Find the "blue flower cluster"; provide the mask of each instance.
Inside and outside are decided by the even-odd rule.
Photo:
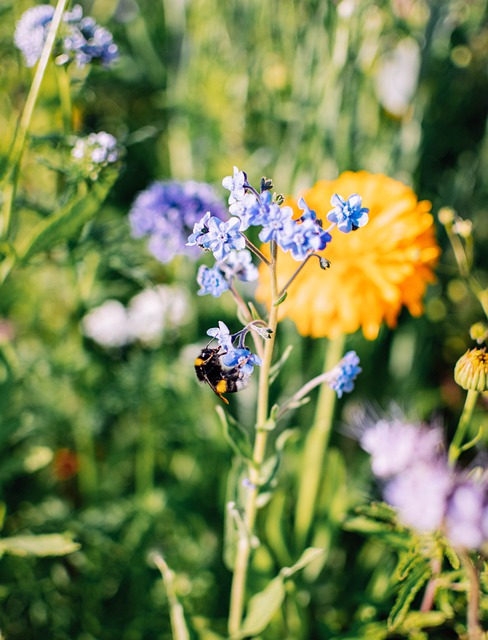
[[[368,209],[361,207],[361,197],[355,194],[344,200],[341,196],[335,195],[331,202],[337,206],[327,215],[332,225],[326,231],[314,211],[310,209],[303,198],[299,199],[298,206],[304,213],[297,219],[293,218],[293,209],[288,206],[282,206],[282,197],[273,198],[271,191],[272,186],[270,181],[263,179],[261,183],[261,192],[257,192],[248,181],[247,174],[234,166],[233,175],[223,178],[222,185],[231,192],[228,199],[230,219],[226,221],[217,218],[208,212],[194,224],[193,232],[188,238],[188,247],[199,247],[206,251],[211,251],[218,263],[212,268],[202,267],[198,275],[198,282],[201,287],[199,295],[209,294],[218,297],[230,287],[224,263],[229,261],[229,256],[242,251],[246,245],[253,248],[243,233],[250,227],[261,226],[258,236],[262,243],[274,242],[285,251],[289,252],[296,261],[302,262],[314,254],[323,250],[332,239],[329,231],[336,226],[340,231],[347,233],[367,223],[368,219]],[[243,276],[241,280],[250,280]]]
[[[119,55],[117,47],[110,32],[96,23],[92,17],[84,17],[81,5],[75,5],[72,10],[63,14],[62,23],[59,32],[59,39],[55,46],[55,62],[60,65],[75,61],[80,68],[92,62],[97,61],[104,66],[108,66],[117,59]],[[39,5],[26,10],[17,24],[14,36],[14,44],[23,54],[26,66],[31,67],[37,63],[41,55],[54,13],[54,8],[50,5]]]
[[[185,182],[167,181],[158,181],[153,183],[136,197],[129,213],[129,220],[133,237],[140,237],[149,236],[149,250],[161,263],[169,263],[176,255],[185,254],[196,259],[199,255],[199,251],[187,247],[188,235],[205,213],[207,219],[213,215],[217,221],[224,216],[225,210],[223,205],[209,184],[190,181]]]
[[[252,324],[248,325],[243,329],[235,334],[231,334],[225,323],[220,320],[218,328],[210,328],[206,334],[217,340],[222,353],[220,360],[223,365],[229,368],[238,367],[241,379],[242,378],[246,383],[253,372],[255,366],[261,366],[263,361],[255,354],[254,354],[245,346],[244,341],[247,334],[252,329]]]
[[[328,373],[328,379],[327,381],[330,388],[336,392],[338,397],[341,398],[344,392],[348,393],[352,391],[354,387],[354,381],[357,376],[362,370],[358,365],[360,361],[355,351],[351,351],[346,353],[339,363]]]
[[[240,220],[239,231],[244,231],[251,226],[262,226],[259,236],[260,241],[264,243],[274,241],[284,250],[290,252],[294,259],[302,261],[313,252],[323,250],[332,238],[330,234],[322,228],[322,223],[301,197],[299,204],[304,213],[298,220],[293,219],[293,209],[288,206],[281,206],[273,199],[267,183],[259,195],[249,183],[246,174],[235,167],[233,176],[228,176],[222,181],[222,185],[230,191],[229,202],[229,212]]]
[[[218,261],[212,268],[202,265],[198,268],[197,281],[201,288],[197,293],[201,295],[209,294],[215,297],[220,297],[221,294],[232,286],[233,278],[237,279],[244,282],[251,282],[257,280],[258,276],[258,269],[252,262],[252,258],[251,253],[246,249],[238,251],[232,250],[225,261]]]
[[[402,523],[422,533],[441,531],[456,549],[480,549],[488,540],[488,483],[486,477],[479,479],[451,467],[448,462],[442,430],[438,427],[420,426],[396,419],[379,421],[365,429],[360,440],[361,447],[370,454],[373,473],[382,481],[384,498],[397,510]]]

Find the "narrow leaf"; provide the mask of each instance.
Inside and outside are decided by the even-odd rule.
[[[170,610],[170,615],[173,639],[176,640],[190,640],[190,636],[186,622],[183,608],[176,594],[174,583],[174,574],[160,554],[154,552],[152,559],[155,565],[159,570],[163,579],[166,589]]]
[[[49,556],[60,556],[69,554],[75,552],[80,548],[80,544],[73,541],[71,534],[67,533],[61,534],[31,535],[21,535],[0,539],[0,554],[8,553],[13,555],[22,556],[36,556],[40,557]]]
[[[93,184],[89,190],[83,190],[63,207],[55,213],[39,222],[23,239],[14,245],[15,250],[19,259],[25,261],[35,254],[50,248],[61,241],[72,238],[84,224],[94,217],[99,210],[101,205],[107,196],[117,176],[115,171],[107,171],[104,178]]]
[[[420,563],[412,569],[400,588],[395,604],[393,606],[388,619],[388,628],[392,631],[398,628],[404,621],[411,605],[417,593],[431,576],[431,568],[425,559],[424,562]]]
[[[281,606],[285,597],[285,590],[283,577],[279,575],[269,582],[265,589],[251,598],[249,602],[248,613],[245,619],[241,630],[238,635],[234,636],[236,639],[256,636],[262,632],[269,624],[276,612]]]
[[[230,415],[225,412],[222,407],[218,406],[216,410],[222,424],[225,437],[236,454],[246,460],[251,462],[252,456],[252,447],[249,435],[247,431]]]

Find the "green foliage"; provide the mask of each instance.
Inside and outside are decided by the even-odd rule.
[[[421,198],[432,200],[434,212],[448,204],[474,223],[471,272],[482,289],[488,280],[486,207],[488,164],[486,58],[488,37],[485,2],[430,2],[268,2],[224,3],[211,0],[84,3],[85,11],[112,30],[122,54],[115,69],[68,69],[69,114],[59,68],[49,63],[26,132],[17,133],[35,70],[25,68],[11,41],[16,22],[32,2],[23,0],[0,6],[0,48],[2,53],[0,166],[2,171],[0,245],[0,549],[0,627],[6,638],[73,640],[225,639],[230,587],[238,540],[247,539],[251,548],[247,609],[239,637],[282,638],[447,640],[466,633],[467,580],[460,556],[445,539],[421,540],[397,521],[396,511],[376,499],[367,462],[346,428],[357,403],[405,403],[417,418],[441,414],[451,435],[463,402],[452,383],[455,360],[472,344],[467,328],[480,318],[479,300],[469,294],[469,281],[458,274],[444,227],[437,235],[445,251],[436,283],[428,290],[422,319],[401,315],[397,331],[383,330],[375,343],[350,335],[347,345],[361,352],[362,373],[355,396],[344,397],[336,409],[312,523],[303,543],[296,542],[297,485],[311,461],[303,458],[304,443],[314,418],[315,388],[280,415],[279,407],[322,369],[324,341],[300,338],[291,324],[281,322],[270,380],[271,416],[262,426],[268,437],[258,490],[255,535],[250,534],[242,519],[254,436],[251,428],[255,393],[252,384],[215,415],[216,397],[195,383],[192,363],[208,328],[221,319],[236,327],[234,309],[224,297],[195,306],[197,266],[183,258],[164,266],[151,257],[143,243],[131,237],[126,215],[137,193],[157,179],[203,179],[217,185],[234,165],[273,177],[277,190],[296,194],[318,179],[331,179],[344,169],[382,172],[412,184]],[[192,300],[182,325],[163,334],[159,346],[140,342],[109,349],[84,336],[80,326],[87,313],[110,298],[127,305],[142,289],[160,284],[176,285]],[[69,170],[72,137],[102,130],[111,131],[127,149],[120,165],[105,168],[96,181],[75,181]],[[381,71],[405,40],[419,53],[419,72],[400,112],[392,113],[379,84]],[[476,445],[486,446],[486,416],[477,404],[459,459],[469,465]],[[488,625],[487,578],[481,571],[481,625]],[[430,611],[419,610],[432,579],[437,584]],[[264,310],[251,306],[253,320]]]

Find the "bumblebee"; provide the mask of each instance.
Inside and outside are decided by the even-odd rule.
[[[205,347],[194,361],[195,372],[199,381],[207,383],[217,396],[228,405],[229,401],[221,394],[228,393],[235,393],[245,388],[249,382],[250,376],[243,374],[241,369],[242,364],[228,367],[222,363],[221,355],[223,355],[220,348],[213,348]]]

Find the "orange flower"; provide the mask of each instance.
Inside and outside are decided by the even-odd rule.
[[[337,228],[332,231],[333,239],[322,253],[331,263],[331,268],[323,272],[315,259],[311,259],[291,285],[286,299],[280,306],[280,315],[292,319],[301,335],[334,338],[343,333],[354,333],[360,326],[366,338],[375,339],[384,320],[390,328],[395,326],[402,307],[406,306],[412,315],[419,316],[423,311],[422,300],[428,283],[434,281],[433,269],[441,252],[435,240],[433,218],[430,213],[431,205],[428,201],[419,201],[412,189],[398,181],[382,175],[361,171],[343,173],[334,181],[320,181],[303,195],[307,204],[324,222],[324,229],[328,226],[326,215],[331,210],[330,199],[336,193],[346,198],[355,193],[362,197],[363,206],[369,208],[369,221],[366,226],[348,234],[341,233]],[[289,254],[280,251],[278,258],[278,281],[280,287],[284,286],[299,265]],[[261,268],[257,299],[263,302],[268,300],[269,284],[268,268]],[[288,201],[298,216],[302,213],[293,202]]]

